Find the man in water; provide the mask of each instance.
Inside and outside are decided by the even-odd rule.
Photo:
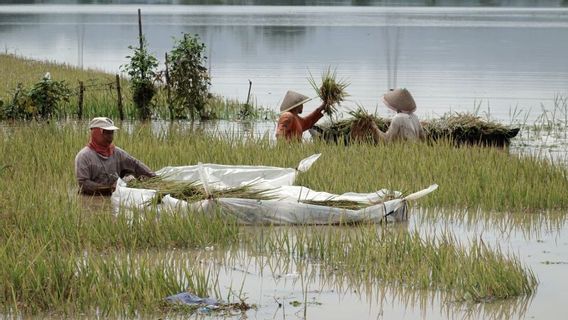
[[[84,194],[95,195],[110,195],[115,189],[118,178],[124,178],[127,176],[133,176],[134,178],[147,177],[152,177],[156,175],[144,164],[113,144],[114,132],[120,128],[116,127],[111,119],[104,117],[95,117],[89,122],[90,136],[90,141],[83,149],[78,152],[75,159],[75,173],[77,182],[80,188],[80,192]]]

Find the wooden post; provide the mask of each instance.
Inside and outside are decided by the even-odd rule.
[[[116,74],[116,79],[117,95],[117,99],[119,115],[121,121],[123,121],[124,120],[123,105],[122,99],[121,92],[120,78],[118,74]]]
[[[141,14],[141,10],[139,7],[138,12],[138,17],[139,35],[139,45],[140,51],[143,51],[144,47],[143,35],[142,30],[142,23]],[[143,69],[141,71],[141,78],[144,79],[145,79],[145,75]]]
[[[170,112],[170,120],[173,121],[175,117],[172,103],[171,98],[170,82],[169,73],[169,66],[168,55],[169,54],[165,53],[165,72],[166,84],[167,100],[168,108]]]
[[[141,14],[141,10],[139,7],[138,12],[138,18],[139,34],[139,38],[140,48],[142,51],[143,47],[143,40],[142,35],[143,37],[142,30],[142,25]]]
[[[248,82],[249,80],[249,86],[248,91],[246,104],[247,106],[249,105],[250,95],[252,84],[252,82],[249,78]]]
[[[79,81],[79,86],[78,105],[78,119],[80,120],[82,119],[84,95],[84,85],[83,81]]]

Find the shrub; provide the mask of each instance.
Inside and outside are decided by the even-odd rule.
[[[33,119],[49,119],[57,112],[59,103],[63,101],[68,102],[72,91],[64,81],[58,81],[52,80],[48,72],[40,81],[33,85],[28,92],[20,83],[16,88],[11,102],[5,105],[0,105],[2,112],[2,118],[11,119],[22,119],[26,120]]]
[[[121,66],[121,69],[129,75],[131,80],[130,84],[133,94],[133,102],[137,108],[140,119],[145,120],[151,118],[152,112],[152,99],[156,92],[156,88],[154,81],[157,75],[156,69],[158,65],[158,61],[156,57],[151,54],[147,51],[147,44],[144,36],[141,36],[141,47],[137,47],[129,46],[129,49],[134,50],[134,55],[125,57],[130,59],[130,63]]]
[[[173,90],[174,113],[176,118],[185,118],[188,111],[192,120],[197,116],[202,117],[205,113],[205,106],[209,97],[210,78],[205,63],[207,58],[204,54],[205,48],[205,44],[200,42],[198,35],[193,36],[188,34],[184,34],[182,39],[176,40],[176,44],[169,56],[169,73],[170,85]]]

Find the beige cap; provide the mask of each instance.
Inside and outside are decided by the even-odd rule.
[[[397,88],[386,93],[383,97],[383,101],[387,107],[393,110],[398,112],[411,113],[416,110],[416,105],[414,100],[412,96],[409,91],[405,88]]]
[[[114,123],[110,118],[104,117],[95,117],[90,121],[89,126],[90,129],[97,128],[101,128],[104,130],[118,130],[119,128],[115,126],[114,127]]]
[[[287,91],[287,92],[281,104],[280,109],[281,112],[285,112],[290,110],[311,100],[313,98],[310,98],[294,91]]]

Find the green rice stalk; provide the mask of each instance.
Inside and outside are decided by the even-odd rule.
[[[349,83],[343,79],[337,80],[336,71],[329,68],[322,74],[321,85],[318,85],[316,81],[311,74],[308,80],[310,84],[314,89],[316,93],[325,104],[326,106],[325,113],[330,116],[337,112],[337,107],[348,95],[345,90],[349,85]]]
[[[214,190],[208,195],[202,185],[195,181],[190,182],[170,180],[165,177],[156,176],[148,179],[140,180],[136,179],[129,182],[127,186],[131,188],[151,189],[157,191],[153,201],[159,204],[164,196],[169,195],[175,198],[189,202],[195,202],[207,199],[224,198],[239,198],[261,200],[271,200],[276,199],[276,195],[270,194],[270,190],[255,190],[251,184],[233,188],[218,190]]]

